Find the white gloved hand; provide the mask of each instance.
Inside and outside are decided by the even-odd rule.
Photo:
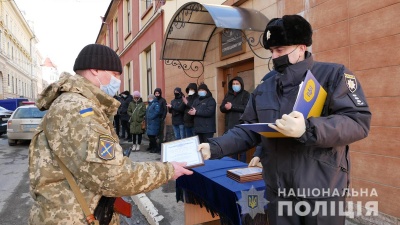
[[[262,169],[262,164],[260,162],[260,158],[258,156],[254,156],[256,157],[253,157],[248,166],[249,167],[261,167]]]
[[[210,158],[211,156],[210,147],[209,143],[201,143],[200,145],[199,143],[198,150],[199,152],[200,150],[204,160],[206,160]]]
[[[300,137],[304,134],[306,129],[305,120],[302,113],[301,113],[297,111],[293,111],[288,115],[284,114],[281,119],[277,119],[276,121],[276,125],[271,124],[267,125],[272,128],[289,137],[299,138]]]

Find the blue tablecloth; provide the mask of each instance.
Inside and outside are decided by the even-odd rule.
[[[205,165],[203,166],[191,169],[194,171],[193,175],[187,176],[181,176],[176,182],[176,195],[177,201],[182,201],[187,203],[200,205],[201,207],[205,206],[208,211],[214,216],[215,213],[219,215],[221,219],[221,222],[235,225],[242,224],[241,215],[241,210],[240,205],[236,203],[242,196],[241,191],[247,191],[253,186],[257,191],[265,190],[265,184],[263,180],[243,183],[237,182],[230,178],[228,178],[226,174],[228,169],[248,167],[247,164],[228,157],[225,157],[219,160],[205,160]]]

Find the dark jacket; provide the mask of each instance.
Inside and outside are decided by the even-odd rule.
[[[152,102],[150,102],[146,110],[146,130],[147,135],[158,135],[161,121],[160,114],[160,105],[156,97]]]
[[[249,97],[250,93],[245,90],[244,91],[244,86],[243,79],[240,77],[236,77],[232,79],[231,79],[228,84],[228,92],[225,96],[220,106],[220,111],[225,114],[225,131],[232,128],[236,125],[240,123],[239,120],[246,107]],[[232,88],[232,84],[234,80],[238,80],[241,85],[241,90],[237,93],[234,92]],[[232,106],[230,110],[225,109],[225,105],[228,101],[229,102],[233,105]]]
[[[182,99],[183,93],[182,93],[180,88],[175,88],[174,90],[174,94],[176,90],[177,91],[181,94],[171,101],[171,106],[168,111],[172,114],[172,125],[183,125],[184,123],[183,117],[184,117],[185,104],[184,104]]]
[[[208,89],[206,89],[207,93],[207,95],[203,97],[199,97],[195,99],[192,106],[196,109],[196,113],[194,117],[194,132],[197,133],[215,133],[216,131],[216,102],[211,93]]]
[[[121,98],[121,104],[118,110],[118,112],[120,115],[120,120],[127,121],[129,121],[128,108],[131,101],[133,101],[133,99],[132,95],[127,95],[127,97],[125,98]]]
[[[195,93],[192,95],[187,95],[186,100],[187,98],[188,102],[185,106],[184,117],[184,126],[190,128],[192,128],[194,125],[194,116],[188,114],[189,111],[192,107],[193,103],[196,98],[198,98],[197,90],[197,86],[196,83],[189,83],[189,84],[186,89],[186,93],[188,94],[189,93],[189,89],[191,89],[195,90]]]
[[[167,112],[167,106],[166,108],[167,103],[165,99],[162,96],[162,90],[159,88],[157,88],[155,89],[153,94],[155,95],[155,92],[159,92],[160,94],[159,98],[158,96],[157,98],[160,105],[160,117],[162,120],[163,121],[165,120]]]
[[[130,117],[130,133],[133,134],[140,134],[144,133],[144,130],[142,130],[141,124],[144,119],[146,112],[146,107],[143,101],[142,102],[142,98],[139,98],[138,102],[132,101],[129,105],[128,110],[128,114]]]
[[[263,174],[267,188],[275,192],[281,191],[318,189],[332,192],[336,190],[341,191],[349,186],[350,163],[349,144],[367,137],[370,126],[371,114],[360,84],[354,78],[353,82],[358,86],[352,93],[345,83],[349,82],[348,74],[352,74],[344,65],[330,63],[314,62],[311,54],[307,52],[305,60],[290,66],[286,68],[282,75],[278,73],[265,79],[252,93],[242,118],[245,123],[259,123],[274,122],[285,114],[289,114],[292,110],[299,89],[299,85],[305,77],[308,68],[324,88],[328,94],[321,117],[311,117],[305,120],[306,132],[299,138],[265,138],[255,133],[237,126],[218,138],[210,139],[212,158],[216,158],[234,153],[243,149],[249,149],[262,142],[262,153],[260,157],[264,169]],[[324,196],[309,195],[306,190],[306,196],[310,198],[319,198]]]

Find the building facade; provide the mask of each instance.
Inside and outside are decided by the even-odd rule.
[[[24,97],[35,101],[38,91],[38,80],[41,75],[40,66],[42,58],[36,47],[38,40],[30,26],[14,1],[1,1],[0,4],[0,99],[7,98]]]

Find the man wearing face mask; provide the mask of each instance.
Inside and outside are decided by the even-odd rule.
[[[117,54],[109,47],[97,44],[91,44],[84,47],[78,55],[73,68],[77,75],[64,75],[57,81],[49,85],[40,95],[35,105],[41,110],[47,110],[46,114],[38,127],[29,147],[29,173],[31,194],[34,201],[30,214],[29,224],[90,224],[95,220],[100,220],[104,224],[120,225],[119,215],[115,214],[113,206],[107,210],[102,210],[102,199],[114,199],[120,196],[129,196],[150,191],[184,174],[191,174],[192,172],[182,167],[185,163],[137,162],[132,162],[129,158],[124,156],[112,123],[113,118],[120,104],[113,96],[120,88],[120,78],[122,71],[122,64]]]
[[[342,212],[345,207],[346,193],[350,180],[350,165],[349,144],[367,137],[370,128],[371,114],[364,94],[360,84],[352,72],[343,65],[339,64],[314,61],[312,54],[306,50],[312,43],[312,29],[310,24],[302,17],[298,15],[287,15],[280,18],[275,18],[269,21],[263,36],[263,46],[271,51],[274,68],[257,87],[251,95],[241,119],[245,123],[275,123],[269,126],[284,134],[288,138],[267,138],[239,126],[235,126],[222,136],[217,138],[209,139],[210,143],[200,144],[199,148],[205,159],[216,158],[236,153],[242,149],[248,149],[255,146],[261,142],[261,151],[260,158],[262,165],[268,203],[268,219],[270,225],[302,224],[307,225],[323,224],[328,225],[334,225],[345,224],[345,217]],[[327,92],[327,97],[320,117],[307,117],[296,111],[292,111],[299,90],[299,86],[304,79],[308,70],[313,74],[318,81]]]
[[[220,106],[220,111],[225,114],[225,132],[241,122],[239,120],[246,106],[250,95],[248,91],[244,90],[244,83],[242,77],[235,77],[229,81],[228,86],[228,91],[223,100]],[[246,162],[246,152],[242,152],[240,155],[239,161]],[[238,159],[238,154],[234,154],[232,158]],[[243,149],[245,151],[248,149]]]
[[[185,136],[187,137],[191,137],[195,135],[193,125],[194,127],[194,116],[188,113],[191,109],[194,101],[198,96],[197,91],[197,87],[196,83],[189,83],[189,84],[185,90],[188,96],[186,98],[184,95],[182,99],[185,105],[184,118],[184,122]]]

